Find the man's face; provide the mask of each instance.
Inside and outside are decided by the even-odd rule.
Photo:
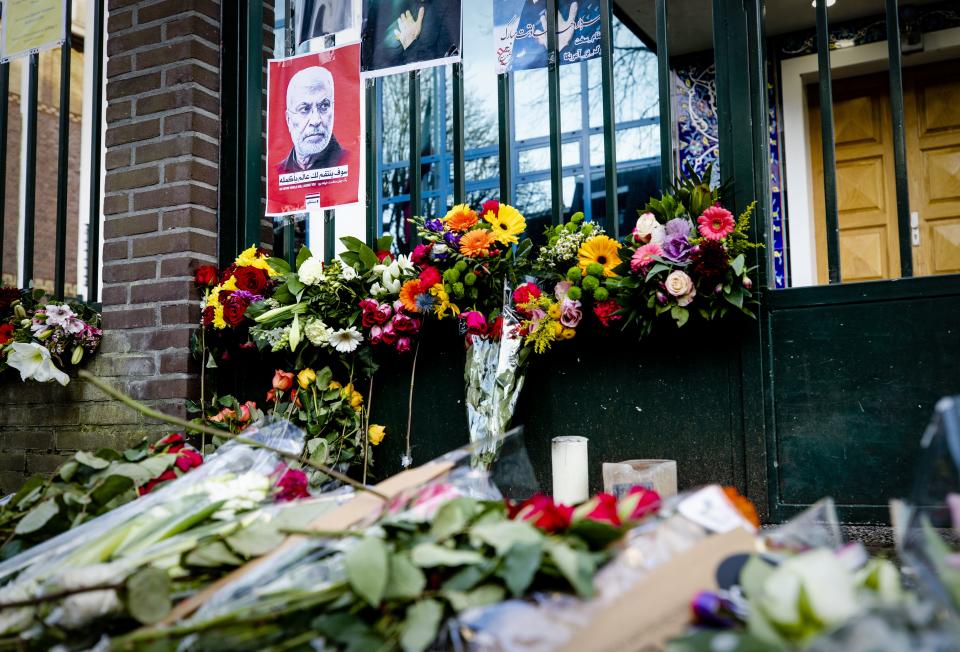
[[[295,148],[299,156],[303,157],[317,155],[326,148],[331,139],[333,124],[334,100],[332,87],[323,81],[307,87],[300,87],[293,89],[286,113],[287,126]]]

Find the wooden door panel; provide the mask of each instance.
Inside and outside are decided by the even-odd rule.
[[[921,136],[933,135],[939,132],[960,129],[960,85],[954,80],[935,81],[929,78],[929,74],[924,71],[919,73],[921,85],[917,90],[919,114],[920,119],[919,123]]]
[[[945,273],[954,273],[960,271],[960,217],[955,219],[930,222],[927,231],[932,250],[932,273],[940,274]]]
[[[878,129],[881,122],[879,101],[873,97],[856,97],[834,103],[835,141],[838,146],[871,143],[879,144],[883,141]]]
[[[888,273],[886,230],[883,226],[860,229],[847,229],[841,230],[840,241],[841,269],[844,281],[857,281],[876,280],[886,278]]]
[[[954,147],[926,150],[922,152],[923,168],[923,176],[926,193],[924,199],[929,203],[952,202],[960,202],[960,145]]]
[[[876,156],[872,158],[837,161],[837,172],[838,204],[841,216],[841,229],[885,222],[885,200],[884,161],[882,157]]]

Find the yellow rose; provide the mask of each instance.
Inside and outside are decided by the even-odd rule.
[[[363,403],[363,395],[356,391],[353,391],[350,397],[350,404],[353,409],[357,411],[361,410]]]
[[[328,386],[328,390],[340,389],[343,387],[342,386],[339,382],[335,381],[331,381]]]
[[[385,435],[385,426],[373,424],[368,427],[368,437],[370,444],[376,446],[382,441]]]
[[[311,384],[315,382],[317,378],[315,371],[310,368],[306,368],[297,373],[297,380],[300,387],[304,389],[308,388]]]

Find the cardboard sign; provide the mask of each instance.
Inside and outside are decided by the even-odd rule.
[[[358,199],[361,148],[359,59],[361,45],[355,44],[285,59],[268,61],[267,146],[267,215],[278,215],[356,203]]]

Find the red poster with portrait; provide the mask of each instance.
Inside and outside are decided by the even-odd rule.
[[[286,59],[269,61],[268,70],[267,149],[267,215],[279,215],[349,204],[358,202],[361,144],[360,129],[360,44],[355,44]]]

